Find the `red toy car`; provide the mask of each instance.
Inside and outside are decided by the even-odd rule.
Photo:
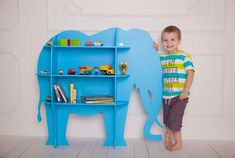
[[[68,72],[68,74],[72,75],[70,74],[75,74],[76,72],[76,70],[74,69],[69,69]]]

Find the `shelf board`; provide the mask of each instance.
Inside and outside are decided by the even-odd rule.
[[[41,77],[50,77],[52,75],[48,74],[38,74],[37,72],[36,76]]]
[[[46,48],[69,48],[67,49],[72,48],[80,48],[85,49],[83,48],[88,49],[117,49],[115,48],[120,49],[128,49],[131,47],[127,46],[59,46],[55,45],[57,46],[43,46]]]
[[[117,78],[128,78],[129,77],[128,73],[127,75],[116,75]]]
[[[59,106],[120,106],[125,105],[129,103],[128,101],[117,101],[116,103],[112,103],[100,104],[86,104],[81,102],[75,103],[67,103],[61,102],[63,103],[53,102],[54,105]],[[49,102],[45,102],[45,104],[51,105],[53,103]]]
[[[131,47],[127,46],[116,46],[116,48],[121,49],[129,49]]]
[[[69,78],[88,78],[86,77],[93,78],[116,78],[114,77],[119,78],[127,78],[130,76],[128,75],[52,75],[53,78],[54,77]],[[51,75],[49,74],[36,74],[36,76],[41,77],[50,77]]]
[[[88,78],[86,77],[95,78],[115,78],[116,77],[121,78],[125,78],[130,76],[128,75],[51,75],[54,77],[63,77],[68,78],[68,77],[83,78]]]
[[[44,48],[52,48],[52,46],[45,45]]]

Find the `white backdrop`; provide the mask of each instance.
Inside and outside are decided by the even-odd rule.
[[[233,81],[235,77],[235,71],[233,68],[233,61],[235,57],[233,50],[235,39],[235,20],[233,16],[235,15],[235,1],[231,0],[180,0],[176,1],[164,0],[141,0],[137,1],[131,0],[127,1],[123,0],[99,0],[101,1],[81,0],[0,0],[0,115],[0,135],[47,135],[47,129],[44,106],[42,110],[43,116],[43,122],[38,124],[36,117],[37,113],[37,106],[39,94],[38,90],[37,79],[35,75],[38,57],[42,47],[49,38],[58,32],[69,29],[74,29],[82,31],[88,34],[92,34],[110,27],[120,27],[124,29],[139,28],[143,29],[149,32],[153,38],[158,42],[161,31],[166,25],[178,25],[182,30],[183,40],[180,47],[192,55],[196,69],[195,79],[191,92],[192,95],[185,114],[183,131],[183,139],[205,139],[228,140],[235,140],[235,128],[234,124],[235,120],[234,114],[235,110],[235,106],[233,101],[235,85]],[[76,115],[71,115],[67,130],[67,136],[86,137],[105,137],[102,115],[98,115],[89,117],[83,117]],[[143,137],[143,128],[146,116],[137,91],[134,88],[130,99],[125,134],[126,138],[136,138]],[[151,131],[157,133],[162,131],[153,127]],[[159,115],[160,121],[163,115]]]

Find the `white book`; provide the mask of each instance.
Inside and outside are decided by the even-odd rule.
[[[56,96],[57,101],[59,102],[63,101],[62,100],[61,96],[57,87],[57,85],[53,85]]]
[[[59,92],[65,103],[66,101],[67,103],[67,99],[64,92],[60,86],[61,85],[56,84],[58,85],[56,85]]]

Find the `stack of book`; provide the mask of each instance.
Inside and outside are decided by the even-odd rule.
[[[55,92],[56,98],[58,102],[63,102],[61,101],[67,102],[67,99],[64,92],[59,84],[55,84],[53,85]]]
[[[103,95],[101,96],[81,96],[81,99],[83,103],[90,104],[113,104],[114,102],[113,96],[109,96]]]

